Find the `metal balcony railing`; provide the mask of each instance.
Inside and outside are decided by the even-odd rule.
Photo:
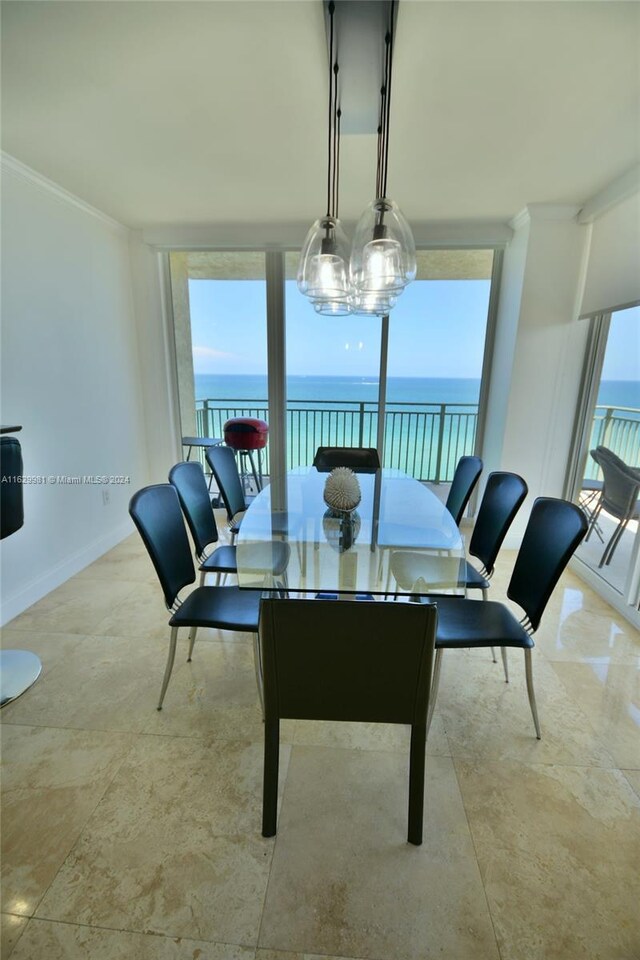
[[[640,466],[640,409],[628,407],[614,407],[599,405],[595,408],[591,432],[590,449],[600,446],[605,446],[614,452],[627,464],[634,467]],[[588,457],[585,472],[586,479],[595,479],[601,475],[598,467],[591,457]]]
[[[459,456],[473,453],[477,424],[477,404],[389,402],[386,409],[384,462],[386,466],[398,468],[419,480],[435,482],[450,482]],[[312,463],[317,446],[377,446],[378,406],[376,402],[309,400],[305,401],[289,401],[287,409],[287,465],[289,469]],[[268,420],[268,402],[245,399],[228,400],[209,398],[196,402],[196,427],[199,435],[223,437],[224,421],[233,417],[255,417]],[[269,473],[268,447],[263,453],[263,471]]]
[[[474,453],[478,414],[477,404],[388,402],[385,414],[385,442],[383,456],[385,466],[397,468],[421,481],[450,483],[459,457]],[[287,465],[289,469],[310,464],[318,446],[377,446],[378,406],[376,402],[309,400],[288,402],[287,411]],[[631,465],[640,465],[640,409],[598,406],[595,411],[590,446],[605,445]],[[267,400],[209,398],[196,402],[196,432],[202,436],[223,437],[223,424],[232,417],[255,417],[268,420]],[[268,447],[262,452],[264,473],[269,474]],[[598,468],[591,460],[587,466],[587,476],[595,478]]]

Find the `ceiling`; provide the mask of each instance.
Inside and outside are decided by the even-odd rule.
[[[326,168],[327,54],[321,0],[232,0],[121,2],[11,0],[2,4],[2,150],[126,225],[308,222],[324,212]],[[502,2],[401,0],[397,24],[390,133],[389,190],[411,221],[507,220],[530,202],[583,203],[640,160],[640,5],[635,2]],[[341,217],[355,219],[374,192],[376,143],[372,135],[343,136],[341,155]]]

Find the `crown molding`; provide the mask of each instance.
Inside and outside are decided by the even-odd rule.
[[[638,163],[610,183],[586,202],[578,214],[578,222],[582,224],[591,223],[613,207],[640,191],[640,163]]]
[[[529,224],[531,220],[529,210],[526,206],[508,222],[508,226],[514,231],[518,231]]]
[[[292,223],[251,224],[175,224],[158,225],[145,228],[139,234],[142,240],[150,246],[160,250],[251,250],[270,249],[299,251],[312,221]],[[505,247],[513,237],[513,232],[508,225],[500,221],[475,221],[427,222],[410,220],[416,244],[421,249],[439,248],[474,249],[478,248]],[[354,221],[345,221],[343,226],[348,235],[352,235],[356,225]]]
[[[581,208],[579,204],[574,204],[534,202],[529,204],[509,221],[509,226],[514,230],[519,230],[533,221],[560,222],[567,222],[576,221]]]
[[[128,227],[108,215],[28,166],[6,152],[2,151],[0,155],[0,168],[3,175],[9,173],[27,182],[56,199],[76,208],[98,220],[117,232],[128,235],[131,231]]]

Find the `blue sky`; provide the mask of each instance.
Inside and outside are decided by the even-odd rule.
[[[640,307],[635,307],[626,310],[617,312],[612,315],[604,361],[602,375],[603,380],[615,379],[620,380],[640,380]]]
[[[490,281],[416,281],[407,288],[390,315],[389,376],[480,378]],[[264,281],[189,281],[189,287],[195,373],[207,374],[266,374],[266,315]],[[308,301],[298,292],[294,281],[288,281],[286,297],[287,325],[287,372],[291,375],[377,376],[379,364],[380,321],[376,318],[328,318],[317,315]],[[618,313],[613,316],[603,371],[603,379],[640,380],[640,307]]]
[[[390,316],[389,375],[411,377],[480,377],[490,282],[416,281],[406,289]],[[265,284],[261,281],[190,281],[189,288],[195,373],[262,374],[266,373],[266,335]],[[287,331],[287,372],[292,375],[377,376],[379,367],[380,320],[376,318],[350,317],[330,318],[317,315],[308,301],[298,292],[294,281],[288,281],[286,295]]]

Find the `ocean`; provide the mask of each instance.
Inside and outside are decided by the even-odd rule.
[[[387,405],[384,462],[422,480],[450,481],[459,457],[473,452],[477,422],[480,379],[389,377],[387,385]],[[318,445],[349,446],[377,446],[377,380],[373,377],[290,376],[287,380],[288,413],[287,420],[287,466],[291,468],[310,463]],[[232,416],[250,416],[268,419],[266,377],[255,375],[197,375],[195,379],[197,407],[196,424],[199,435],[222,436],[224,422]],[[597,402],[607,406],[636,408],[639,412],[626,419],[640,419],[640,386],[637,382],[604,381]],[[269,472],[269,448],[263,451],[265,471]],[[441,417],[440,404],[447,404],[445,415]],[[599,409],[596,420],[602,422],[604,411]],[[594,421],[594,437],[600,427]]]
[[[389,377],[387,383],[387,398],[389,402],[439,403],[474,405],[478,404],[480,379]],[[357,378],[329,376],[288,376],[287,381],[288,399],[298,401],[376,402],[378,387],[377,378]],[[196,401],[205,399],[267,401],[267,378],[261,375],[223,375],[195,374]],[[640,409],[640,381],[607,380],[601,382],[597,404],[612,407],[628,407]]]

